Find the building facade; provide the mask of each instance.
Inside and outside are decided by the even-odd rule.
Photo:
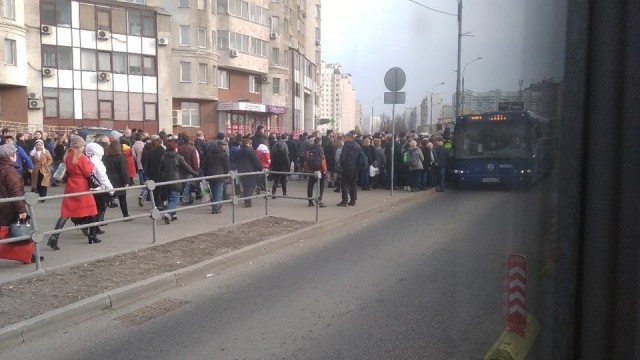
[[[86,126],[96,126],[119,129],[134,128],[171,133],[204,131],[209,136],[218,131],[251,133],[258,124],[279,131],[296,131],[314,127],[317,102],[318,63],[320,56],[320,0],[136,0],[122,1],[100,0],[83,1],[67,0],[0,0],[3,15],[0,19],[0,40],[5,44],[0,72],[0,121],[6,126],[59,129]]]
[[[333,130],[339,133],[347,132],[355,129],[359,121],[356,121],[356,94],[353,87],[351,74],[343,73],[341,65],[321,63],[321,81],[319,117],[333,120]]]

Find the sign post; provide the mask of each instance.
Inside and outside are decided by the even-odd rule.
[[[394,179],[395,138],[396,135],[395,130],[395,104],[405,104],[406,92],[399,92],[404,86],[406,82],[406,76],[403,70],[397,67],[393,67],[387,71],[384,78],[385,86],[391,92],[385,92],[384,97],[384,104],[393,104],[392,109],[392,145],[391,168],[391,183],[390,185],[391,195],[393,197]]]

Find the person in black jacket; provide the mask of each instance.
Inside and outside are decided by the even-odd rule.
[[[448,158],[449,154],[444,147],[444,144],[442,140],[438,140],[436,144],[434,155],[435,166],[437,166],[437,185],[436,192],[445,192],[445,178]]]
[[[160,181],[165,182],[179,180],[183,180],[183,174],[190,174],[197,178],[198,173],[187,164],[182,156],[177,153],[178,146],[177,142],[172,141],[168,143],[167,148],[162,155],[159,163]],[[180,195],[182,191],[182,183],[163,185],[167,195],[168,200],[167,207],[168,210],[172,210],[176,209],[179,201]],[[175,211],[163,215],[163,220],[168,224],[173,220],[177,220],[177,216]]]
[[[282,134],[279,139],[272,147],[270,151],[271,158],[271,162],[270,166],[272,171],[283,172],[289,172],[291,163],[289,155],[289,149],[287,145],[287,134]],[[287,196],[287,179],[288,175],[284,174],[273,174],[272,199],[276,198],[275,194],[279,184],[282,184],[282,188],[283,196]]]
[[[308,164],[305,159],[305,171],[313,173],[308,177],[307,192],[307,197],[312,198],[315,185],[319,181],[320,186],[318,198],[318,206],[321,208],[327,207],[322,201],[326,179],[326,160],[324,152],[321,143],[322,139],[319,137],[315,137],[313,144],[308,145],[307,152],[316,151],[320,159],[323,164],[321,169],[316,171],[321,171],[321,175],[320,179],[317,179],[314,174],[314,170],[310,169]],[[314,206],[313,200],[308,200],[308,206],[310,207]]]
[[[235,154],[235,161],[237,165],[237,169],[239,173],[256,172],[262,171],[262,166],[252,146],[252,142],[250,138],[243,138],[241,149]],[[255,191],[257,183],[257,177],[254,175],[249,175],[247,176],[240,176],[240,181],[243,188],[243,197],[249,197],[253,195]],[[247,208],[252,206],[251,199],[244,199],[244,206]]]
[[[298,142],[295,138],[294,140],[294,135],[293,133],[287,138],[289,139],[287,142],[289,157],[291,162],[293,162],[294,166],[294,172],[298,172],[299,168],[297,159],[298,149]]]
[[[204,176],[210,176],[228,174],[230,170],[230,166],[229,157],[226,152],[224,146],[227,143],[221,140],[210,144],[206,151],[202,160],[201,168]],[[211,190],[212,198],[212,202],[218,202],[223,200],[223,191],[226,180],[226,178],[216,178],[208,180]],[[222,204],[212,204],[212,214],[217,214],[221,213]]]
[[[122,154],[122,146],[120,142],[115,141],[110,143],[106,154],[102,160],[106,168],[108,178],[114,188],[121,188],[129,185],[129,181],[127,167],[127,161]],[[114,196],[117,196],[119,204],[123,217],[129,217],[128,208],[126,197],[126,190],[120,190],[115,192]]]
[[[354,133],[348,133],[345,137],[345,144],[342,149],[340,157],[340,165],[342,169],[341,189],[342,199],[343,200],[337,205],[341,207],[351,206],[355,206],[357,198],[358,163],[358,155],[360,154],[361,148],[354,139]]]

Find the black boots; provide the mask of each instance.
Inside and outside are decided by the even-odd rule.
[[[99,229],[95,226],[93,226],[89,228],[88,244],[96,243],[100,243],[101,241],[101,240],[97,238],[96,233],[97,235],[97,229]]]
[[[59,234],[52,234],[48,240],[47,244],[51,249],[55,250],[59,250],[61,249],[57,246]],[[62,229],[64,226],[68,218],[60,217],[57,221],[55,226],[55,230]]]

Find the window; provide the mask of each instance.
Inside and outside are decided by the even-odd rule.
[[[272,78],[272,87],[273,94],[280,94],[280,78]]]
[[[11,19],[15,19],[15,0],[4,0],[3,3],[3,17]]]
[[[197,0],[197,9],[200,10],[206,10],[207,0]]]
[[[57,49],[57,68],[63,70],[70,70],[73,68],[72,63],[72,59],[73,57],[72,52],[72,48],[70,47],[59,46]]]
[[[200,126],[199,104],[190,102],[182,102],[181,106],[182,114],[182,126]]]
[[[56,48],[55,46],[51,46],[43,45],[42,48],[42,66],[45,67],[51,67],[56,68],[57,66],[56,55]]]
[[[142,36],[147,37],[155,37],[156,35],[155,15],[151,13],[147,13],[143,12],[141,13],[142,29]]]
[[[96,71],[96,52],[95,50],[85,49],[81,49],[81,70],[90,71]]]
[[[144,120],[147,121],[153,121],[157,120],[157,104],[155,103],[151,103],[145,102],[144,105]]]
[[[181,25],[179,26],[180,30],[180,46],[190,46],[190,26],[188,25]]]
[[[56,26],[55,5],[54,3],[46,2],[42,2],[41,7],[41,20],[42,24],[46,24]],[[57,109],[56,112],[57,114]]]
[[[206,48],[207,46],[207,30],[204,28],[198,28],[198,47],[201,48]]]
[[[81,3],[79,5],[79,23],[80,29],[86,30],[90,30],[95,31],[96,29],[96,25],[95,6],[87,4]]]
[[[128,61],[129,73],[131,75],[142,75],[142,57],[141,55],[129,54],[128,57],[129,63]]]
[[[259,6],[251,4],[250,9],[250,21],[258,23],[264,25],[268,25],[269,23],[268,10]]]
[[[64,25],[71,26],[71,6],[69,0],[56,0],[55,3],[56,16],[57,24],[53,25]]]
[[[190,6],[190,0],[179,0],[179,7],[182,8],[189,8]]]
[[[212,71],[212,77],[213,85],[217,85],[218,81],[217,80],[219,75],[218,74],[216,66],[213,66]]]
[[[273,65],[279,65],[279,48],[272,48],[271,55],[271,61]]]
[[[115,53],[112,53],[113,63],[113,72],[119,74],[127,74],[127,69],[128,65],[127,62],[127,55],[124,53],[113,52]]]
[[[148,56],[144,56],[143,59],[143,75],[148,76],[155,76],[156,72],[155,57]]]
[[[110,18],[111,18],[110,11],[108,8],[104,8],[96,7],[97,23],[97,29],[100,30],[111,31]]]
[[[229,13],[228,8],[229,10],[229,5],[228,0],[217,0],[217,12],[221,14],[227,14]]]
[[[139,4],[144,5],[146,4],[146,0],[124,0],[125,2]]]
[[[218,73],[218,87],[222,89],[229,89],[230,86],[229,75],[228,71],[224,70],[219,70]]]
[[[267,57],[267,53],[268,43],[265,41],[261,40],[257,38],[251,38],[251,44],[250,53],[256,55],[264,57]]]
[[[4,46],[4,63],[7,65],[12,65],[16,66],[17,65],[16,42],[15,40],[7,39],[5,39]]]
[[[228,49],[229,47],[229,32],[227,31],[220,30],[218,31],[217,40],[218,38],[217,45],[218,43],[217,48],[220,49]]]
[[[112,8],[111,11],[112,28],[112,32],[117,33],[123,34],[127,34],[127,14],[125,10],[117,8]]]
[[[289,68],[289,52],[288,50],[284,50],[284,63],[285,67]]]
[[[127,10],[128,35],[136,36],[140,36],[142,34],[141,19],[141,15],[140,11],[134,10]]]
[[[211,49],[213,50],[216,50],[216,40],[217,42],[216,32],[214,31],[212,31],[212,37],[211,35],[212,43]]]
[[[271,32],[274,33],[280,33],[279,18],[274,16],[275,17],[271,17]]]
[[[111,53],[109,52],[98,52],[98,70],[101,71],[111,72]]]
[[[183,82],[191,82],[191,77],[190,73],[191,67],[191,63],[189,62],[180,62],[180,81]]]
[[[258,76],[250,76],[249,79],[249,91],[250,93],[259,94],[260,92],[260,82],[261,78]]]
[[[250,37],[246,35],[240,34],[241,33],[230,32],[229,35],[229,48],[234,49],[236,49],[243,52],[249,52],[249,47]]]
[[[45,118],[55,118],[70,119],[74,118],[73,97],[73,90],[69,89],[43,88],[44,110],[44,114]]]
[[[198,82],[202,84],[207,84],[208,82],[208,65],[206,64],[202,63],[198,64]]]

